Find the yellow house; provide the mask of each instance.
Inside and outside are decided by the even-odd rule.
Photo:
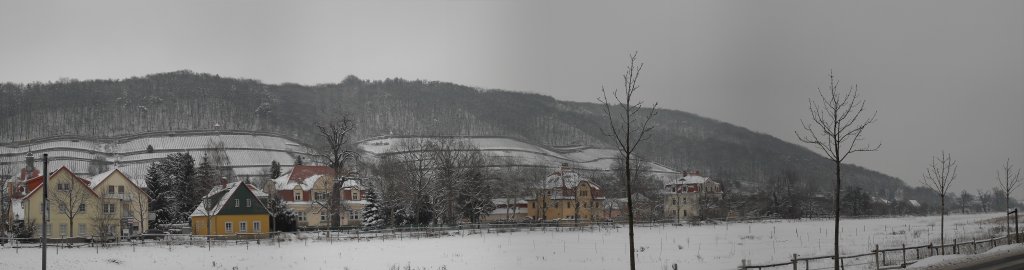
[[[123,173],[118,168],[99,174],[88,180],[78,177],[66,167],[61,167],[50,174],[47,191],[49,200],[48,210],[50,219],[47,225],[47,238],[67,238],[82,237],[101,238],[125,236],[142,233],[148,228],[148,210],[149,196]],[[26,181],[25,186],[31,191],[18,201],[21,205],[25,222],[37,226],[36,234],[41,236],[43,223],[43,175]]]
[[[537,193],[534,197],[527,200],[527,216],[541,220],[598,220],[603,219],[603,202],[605,198],[599,186],[570,169],[567,164],[563,163],[561,168],[547,177],[543,189]]]
[[[64,238],[102,236],[106,236],[113,233],[114,228],[105,225],[111,224],[110,220],[116,219],[113,214],[102,213],[98,207],[100,198],[89,186],[89,181],[77,176],[64,166],[50,174],[47,186],[49,204],[44,204],[43,179],[42,175],[28,181],[27,186],[32,189],[21,200],[25,223],[36,226],[36,235],[41,237],[43,222],[43,209],[47,208],[49,219],[47,226],[47,238],[59,239]]]
[[[269,232],[270,220],[270,214],[267,208],[256,195],[252,186],[239,182],[225,183],[212,189],[191,214],[192,231],[194,235],[207,235],[230,236],[247,235],[262,236]]]
[[[118,218],[117,231],[122,235],[133,235],[142,233],[148,230],[149,204],[151,197],[133,181],[132,181],[122,172],[116,168],[96,175],[90,179],[90,183],[92,190],[100,197],[98,208],[102,211],[105,209]]]

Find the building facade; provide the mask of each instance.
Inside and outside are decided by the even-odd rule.
[[[717,200],[721,199],[723,195],[720,184],[704,176],[700,175],[699,171],[684,172],[683,177],[665,185],[664,194],[664,213],[665,217],[678,220],[690,219],[701,216],[701,212],[704,208],[702,204],[708,204],[710,200]]]
[[[591,180],[583,177],[578,173],[569,168],[568,164],[564,163],[559,169],[546,177],[543,187],[532,197],[527,200],[527,216],[536,220],[602,220],[604,216],[603,206],[604,196],[600,187]]]
[[[242,235],[263,236],[270,232],[270,213],[259,197],[254,187],[242,182],[234,182],[232,183],[225,183],[212,189],[190,216],[193,235],[237,236]]]

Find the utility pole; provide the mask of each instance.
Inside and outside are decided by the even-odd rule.
[[[48,187],[48,180],[49,176],[48,171],[48,154],[43,154],[43,174],[44,178],[43,185],[43,203],[44,205],[42,211],[43,219],[42,234],[41,238],[42,256],[42,269],[46,270],[46,266],[47,258],[46,260],[47,251],[46,247],[47,233],[47,228],[49,220],[49,216]]]

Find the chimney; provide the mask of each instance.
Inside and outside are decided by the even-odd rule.
[[[34,170],[34,157],[32,153],[30,152],[26,155],[25,159],[26,165],[26,171],[28,171],[30,172]]]
[[[222,177],[221,179],[222,189],[226,188],[227,183],[227,179],[226,177]]]

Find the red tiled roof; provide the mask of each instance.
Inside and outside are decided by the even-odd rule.
[[[90,187],[91,181],[79,177],[72,172],[65,166],[61,166],[60,168],[50,173],[51,177],[59,172],[63,170],[68,172],[73,178],[78,180],[84,185],[86,190],[95,195],[98,196]],[[42,184],[44,176],[38,176],[34,178],[27,181],[28,190],[31,190],[23,197],[28,197],[32,195]]]
[[[299,165],[294,167],[291,173],[289,180],[294,182],[301,181],[312,176],[317,175],[325,175],[331,178],[335,178],[335,174],[333,169],[329,167],[325,166],[309,166]]]

